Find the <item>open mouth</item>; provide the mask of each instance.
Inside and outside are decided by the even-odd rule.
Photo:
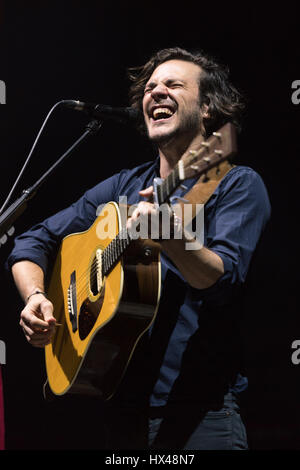
[[[155,121],[168,119],[174,115],[175,111],[167,107],[157,107],[152,110],[151,115],[152,119]]]

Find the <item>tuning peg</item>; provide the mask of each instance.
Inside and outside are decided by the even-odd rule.
[[[12,226],[7,232],[8,235],[11,236],[14,234],[15,230],[14,226]]]
[[[210,143],[208,142],[201,142],[201,146],[203,146],[207,148],[208,150],[210,147]]]
[[[194,150],[190,150],[189,153],[189,154],[192,158],[191,162],[192,161],[194,161],[196,157],[197,158],[199,155],[199,151]]]

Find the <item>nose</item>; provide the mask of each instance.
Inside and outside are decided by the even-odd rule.
[[[152,98],[158,100],[156,99],[166,98],[168,95],[168,90],[167,86],[162,83],[159,83],[152,89],[151,94]]]

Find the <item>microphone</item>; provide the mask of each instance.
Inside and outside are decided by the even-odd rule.
[[[129,107],[120,108],[107,105],[88,103],[83,102],[75,100],[62,100],[61,103],[64,106],[68,107],[77,111],[81,111],[87,114],[93,118],[100,120],[112,120],[124,123],[129,121],[133,123],[137,123],[143,116],[141,112],[133,108]]]

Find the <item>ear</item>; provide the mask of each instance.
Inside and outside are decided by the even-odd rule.
[[[202,118],[205,119],[209,119],[210,117],[210,115],[208,111],[209,107],[205,102],[201,107],[202,114]]]

